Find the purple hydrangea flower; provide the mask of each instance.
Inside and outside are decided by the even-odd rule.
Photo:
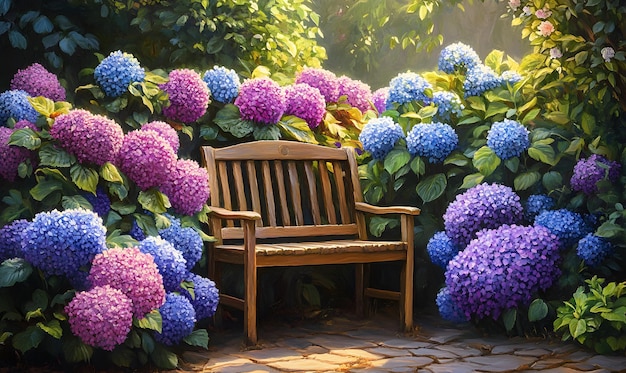
[[[188,291],[184,289],[181,289],[181,294],[185,296],[191,303],[195,310],[197,320],[201,320],[213,316],[217,309],[219,302],[219,292],[212,280],[190,272],[185,280],[193,282],[193,295]]]
[[[458,146],[458,136],[454,130],[450,125],[438,122],[431,123],[419,123],[413,126],[407,135],[406,140],[409,153],[423,157],[427,157],[430,163],[440,163]]]
[[[239,108],[242,119],[256,122],[268,125],[272,125],[278,122],[284,114],[286,107],[285,91],[274,81],[269,78],[256,78],[247,80],[241,85],[239,95],[235,100],[234,104]]]
[[[93,211],[97,213],[101,217],[106,216],[111,209],[111,202],[109,197],[105,190],[101,187],[97,187],[96,191],[96,195],[89,193],[85,193],[84,196],[87,200],[93,207]]]
[[[21,236],[23,231],[27,228],[30,223],[24,219],[18,219],[7,224],[0,228],[0,263],[7,259],[22,257],[22,250],[21,246],[22,238]]]
[[[339,97],[339,83],[335,74],[327,70],[319,68],[309,68],[305,68],[296,76],[295,83],[302,83],[307,84],[318,89],[325,99],[326,103],[336,102]]]
[[[132,312],[135,317],[142,318],[151,311],[160,307],[165,299],[165,293],[162,276],[159,272],[152,255],[142,253],[137,247],[131,248],[111,248],[95,256],[87,280],[94,286],[103,286],[108,285],[121,291],[132,301]]]
[[[206,113],[210,99],[210,93],[206,84],[198,73],[190,69],[178,69],[170,72],[169,77],[169,81],[161,85],[160,88],[169,95],[169,106],[164,107],[162,111],[165,116],[173,120],[188,123],[196,121]]]
[[[307,84],[301,83],[288,86],[284,88],[286,103],[285,115],[293,115],[305,120],[311,129],[317,128],[323,119],[326,112],[326,103],[324,98],[318,89]]]
[[[432,100],[429,93],[432,89],[432,85],[425,79],[416,73],[410,72],[404,72],[392,78],[389,84],[389,94],[386,105],[387,108],[392,108],[394,103],[401,105],[409,102],[416,101],[423,104],[428,105]]]
[[[540,226],[503,225],[495,229],[487,229],[480,231],[467,247],[448,263],[445,275],[445,282],[453,302],[462,310],[468,320],[474,317],[480,319],[489,316],[496,320],[505,310],[528,305],[537,291],[548,289],[560,275],[559,264],[560,256],[558,246],[558,238],[547,229]]]
[[[177,291],[181,283],[185,278],[187,274],[186,261],[180,251],[174,248],[172,244],[160,237],[156,237],[150,236],[139,242],[138,247],[141,252],[152,255],[159,271],[163,279],[163,284],[166,291]]]
[[[436,297],[436,304],[438,308],[440,316],[445,320],[450,321],[456,323],[463,323],[469,321],[465,315],[462,310],[452,299],[450,295],[449,291],[447,287],[443,287],[438,293]]]
[[[359,139],[363,145],[363,149],[371,153],[374,159],[381,160],[392,150],[398,140],[405,137],[400,125],[394,122],[392,118],[388,117],[371,118],[366,124],[359,135]]]
[[[457,255],[460,249],[447,235],[444,231],[439,231],[432,236],[428,242],[427,247],[427,251],[432,263],[445,269],[448,263],[453,257]]]
[[[94,71],[94,78],[96,82],[102,89],[107,96],[112,97],[118,97],[125,93],[130,85],[135,82],[142,82],[145,77],[145,71],[140,65],[138,60],[131,54],[117,50],[111,53],[101,61]]]
[[[20,69],[13,77],[11,81],[11,90],[22,90],[26,92],[32,97],[43,96],[54,101],[64,101],[66,98],[66,94],[65,90],[61,85],[56,75],[52,74],[41,65],[37,63],[35,63],[22,70]]]
[[[342,76],[338,78],[338,92],[339,96],[346,96],[347,103],[363,112],[371,109],[371,103],[373,98],[370,86],[358,80],[352,79],[346,76]]]
[[[203,77],[203,80],[207,85],[212,97],[217,101],[223,103],[231,102],[237,97],[241,83],[238,75],[234,70],[219,66],[214,66],[213,69],[206,71]]]
[[[22,90],[8,90],[0,94],[0,126],[6,126],[6,123],[9,118],[13,118],[17,121],[26,120],[32,123],[36,122],[39,114],[33,107],[28,100],[29,96],[28,93]]]
[[[21,120],[17,122],[16,122],[13,128],[17,130],[18,129],[30,128],[32,130],[36,132],[40,130],[39,129],[35,124],[30,122],[26,120]]]
[[[501,85],[502,81],[501,77],[496,74],[490,67],[480,64],[468,70],[463,86],[465,97],[478,96]]]
[[[441,51],[438,61],[438,69],[446,73],[451,74],[455,72],[455,71],[463,73],[482,63],[477,53],[472,48],[465,44],[458,42],[459,43],[454,43],[447,46]]]
[[[587,234],[591,232],[592,228],[588,225],[580,214],[566,209],[559,209],[557,210],[546,210],[537,215],[534,222],[535,225],[543,226],[547,228],[559,238],[562,250],[570,247]]]
[[[89,264],[96,255],[106,250],[106,230],[100,217],[92,211],[81,209],[71,209],[60,212],[56,210],[38,213],[22,233],[22,248],[25,259],[36,267],[40,269],[47,275],[63,275],[69,277],[73,276],[81,267]]]
[[[18,175],[18,168],[21,163],[32,157],[34,153],[28,149],[19,146],[9,145],[10,138],[14,131],[15,130],[7,127],[0,127],[0,178],[8,181],[13,182]]]
[[[507,119],[503,119],[505,120],[493,123],[487,135],[487,146],[493,150],[494,152],[500,159],[505,160],[519,156],[530,147],[529,132],[520,122]]]
[[[372,95],[372,101],[375,107],[379,114],[384,112],[387,109],[386,104],[388,99],[389,93],[389,87],[383,87],[374,91]]]
[[[570,182],[573,190],[582,192],[587,195],[591,195],[598,191],[597,183],[602,180],[607,180],[613,183],[618,179],[621,167],[619,163],[607,160],[606,158],[600,155],[594,154],[585,159],[580,159],[574,167],[572,176]]]
[[[447,121],[451,120],[453,116],[456,117],[460,117],[464,108],[460,98],[456,93],[449,91],[437,91],[433,93],[432,103],[437,107],[437,112],[433,119],[440,121]]]
[[[547,195],[543,194],[537,194],[535,195],[530,195],[527,199],[524,205],[524,220],[529,223],[533,223],[537,215],[544,211],[553,209],[555,206],[555,202],[552,198]]]
[[[171,243],[177,250],[181,251],[187,263],[187,269],[191,270],[200,259],[203,251],[203,242],[201,236],[194,228],[188,227],[182,227],[179,219],[169,216],[171,223],[169,227],[159,231],[159,235],[164,239]]]
[[[449,204],[443,216],[446,233],[454,243],[463,248],[474,238],[477,232],[483,229],[492,229],[504,224],[515,224],[521,222],[523,210],[518,196],[510,187],[498,184],[491,184],[483,183],[469,189],[463,193],[456,196],[455,200]]]
[[[208,181],[208,175],[206,169],[198,165],[195,161],[191,160],[179,159],[173,165],[160,189],[169,198],[172,208],[177,212],[184,215],[192,215],[200,211],[206,203],[210,195]]]
[[[177,157],[167,140],[153,130],[136,130],[130,132],[125,135],[119,153],[117,163],[121,171],[125,173],[130,179],[134,181],[141,190],[146,190],[152,187],[157,187],[163,184],[167,180],[168,174],[175,164]]]
[[[78,292],[65,308],[72,333],[80,338],[82,342],[90,346],[102,348],[103,350],[112,351],[116,346],[121,344],[125,341],[132,326],[132,301],[118,289],[105,285],[96,287],[84,292]]]
[[[76,109],[57,117],[49,132],[51,137],[58,141],[59,145],[70,153],[75,155],[79,162],[84,163],[90,163],[100,166],[107,162],[115,162],[124,137],[124,133],[121,127],[113,120],[100,115],[95,115],[86,110]]]
[[[577,251],[577,255],[584,261],[587,266],[595,267],[602,263],[606,257],[608,257],[613,251],[610,241],[595,235],[592,233],[588,233],[587,235],[578,241]]]
[[[180,140],[177,132],[172,126],[167,123],[160,121],[153,121],[142,125],[141,130],[153,130],[166,140],[171,146],[174,152],[177,153],[179,149],[180,145]]]
[[[195,310],[189,300],[183,296],[175,293],[167,293],[165,303],[161,306],[159,310],[162,317],[162,333],[154,332],[154,336],[157,341],[168,346],[173,346],[179,344],[182,340],[193,332],[195,326],[196,318]]]

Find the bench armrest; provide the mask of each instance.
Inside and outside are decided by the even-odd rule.
[[[411,215],[415,216],[420,214],[421,210],[417,207],[405,206],[377,206],[362,202],[356,202],[355,204],[356,210],[361,212],[375,214],[400,214]]]
[[[256,212],[252,211],[234,211],[219,207],[215,207],[211,206],[210,209],[211,210],[209,214],[217,217],[221,219],[232,220],[260,220],[261,218],[260,214]]]

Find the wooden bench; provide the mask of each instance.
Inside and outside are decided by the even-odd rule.
[[[244,266],[244,299],[220,293],[220,305],[234,307],[244,311],[245,344],[252,345],[257,344],[257,269],[263,267],[347,264],[356,264],[356,315],[364,315],[364,299],[371,297],[398,300],[400,304],[400,315],[404,330],[412,330],[413,257],[413,240],[414,217],[421,211],[415,207],[376,207],[363,202],[354,150],[350,148],[333,148],[289,141],[257,141],[222,148],[202,147],[203,160],[208,171],[211,195],[210,200],[209,233],[216,238],[209,251],[209,274],[220,290],[220,263],[232,263]],[[403,264],[400,276],[400,292],[369,288],[367,263],[399,261]],[[401,237],[398,241],[368,240],[365,214],[401,214]]]

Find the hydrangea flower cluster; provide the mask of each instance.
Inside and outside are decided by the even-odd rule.
[[[30,223],[24,219],[20,219],[10,222],[12,223],[7,224],[0,228],[0,262],[1,264],[4,260],[22,256],[22,250],[21,245],[22,239],[21,235]]]
[[[454,130],[450,125],[438,122],[431,123],[419,123],[413,126],[407,135],[406,140],[409,153],[423,157],[427,157],[430,163],[440,163],[458,146],[458,136]]]
[[[210,93],[207,85],[199,74],[193,70],[189,69],[177,69],[169,72],[169,81],[159,86],[162,90],[168,94],[169,101],[169,105],[162,109],[163,115],[173,120],[188,123],[196,121],[206,113],[210,99]]]
[[[437,108],[437,112],[434,118],[440,121],[449,121],[453,117],[460,117],[464,108],[460,98],[456,93],[449,91],[437,91],[433,93],[433,97],[432,101]]]
[[[169,199],[173,209],[177,212],[184,215],[192,215],[202,210],[210,195],[207,172],[205,168],[199,166],[196,161],[183,159],[179,159],[173,165],[160,189]]]
[[[13,118],[17,121],[24,120],[34,123],[38,119],[39,114],[32,106],[28,100],[29,96],[28,93],[22,90],[8,90],[0,94],[0,126],[6,126],[6,122],[9,118]]]
[[[35,63],[22,70],[21,68],[13,77],[10,86],[11,90],[22,90],[26,92],[32,97],[43,96],[54,101],[64,101],[66,98],[66,94],[65,90],[61,85],[56,75],[51,73],[38,63]]]
[[[179,289],[181,283],[187,275],[186,262],[181,252],[174,248],[172,244],[160,237],[156,237],[150,236],[139,242],[138,247],[141,252],[152,255],[159,271],[163,279],[163,284],[166,291],[175,291]]]
[[[438,293],[436,297],[436,304],[438,308],[440,316],[445,320],[456,323],[463,323],[468,321],[467,317],[466,317],[461,308],[457,306],[455,302],[451,299],[450,293],[447,287],[443,287]]]
[[[145,77],[145,71],[140,65],[139,61],[131,54],[117,50],[111,53],[101,61],[94,71],[94,78],[96,82],[102,89],[107,96],[115,98],[121,96],[133,82],[142,82]]]
[[[112,351],[116,346],[121,344],[125,341],[132,326],[132,301],[118,289],[105,285],[96,287],[84,292],[78,292],[65,308],[72,333],[80,338],[82,342],[90,346],[102,348],[103,350]]]
[[[162,333],[154,332],[155,340],[165,345],[170,346],[179,344],[184,338],[192,333],[195,327],[196,317],[195,311],[188,299],[181,295],[174,293],[167,293],[165,303],[161,306],[159,310],[162,317]]]
[[[8,181],[13,182],[18,175],[18,168],[20,163],[30,158],[33,154],[29,149],[18,146],[9,145],[10,138],[14,131],[15,130],[7,127],[0,127],[0,154],[3,154],[0,158],[0,178]]]
[[[165,299],[165,293],[162,276],[159,272],[152,255],[142,253],[137,247],[131,248],[114,248],[106,250],[94,257],[87,280],[93,287],[109,285],[121,291],[132,301],[132,312],[135,317],[142,318],[151,311],[160,307]]]
[[[567,209],[559,209],[555,210],[546,210],[537,215],[534,222],[535,225],[543,226],[547,228],[560,239],[561,249],[565,249],[570,247],[587,234],[591,232],[592,228],[589,226],[581,215]]]
[[[284,114],[289,115],[294,115],[306,121],[310,129],[317,128],[323,119],[326,112],[326,103],[324,98],[318,89],[307,84],[301,83],[297,83],[284,88],[286,102],[286,106]]]
[[[338,92],[339,96],[346,96],[347,103],[363,112],[371,109],[372,94],[370,86],[358,80],[355,80],[346,76],[342,76],[337,79],[338,83]]]
[[[451,74],[457,71],[463,73],[482,63],[477,53],[468,45],[458,42],[459,43],[454,43],[447,46],[441,51],[438,61],[438,69],[446,73]]]
[[[237,97],[241,83],[238,75],[234,70],[226,68],[222,66],[214,66],[211,70],[207,70],[203,76],[203,80],[207,85],[213,99],[219,102],[224,103],[232,102]]]
[[[22,233],[22,248],[25,259],[36,267],[40,269],[47,275],[62,275],[70,277],[76,273],[80,267],[88,265],[96,255],[106,250],[106,230],[100,217],[92,211],[81,209],[71,209],[60,212],[56,210],[38,213]]]
[[[83,109],[76,109],[68,112],[57,117],[49,132],[51,137],[58,141],[59,145],[70,153],[75,155],[79,162],[84,163],[91,163],[100,166],[107,162],[115,162],[124,138],[124,133],[121,127],[115,121],[100,115],[95,115]]]
[[[494,152],[500,159],[505,160],[519,156],[530,147],[529,132],[522,124],[516,121],[508,119],[503,119],[505,120],[493,123],[487,135],[487,146],[493,150]]]
[[[524,220],[529,223],[533,223],[537,215],[544,211],[553,209],[555,206],[555,202],[552,198],[547,195],[543,194],[536,194],[529,196],[524,204]]]
[[[104,189],[99,186],[96,190],[96,195],[89,193],[85,193],[84,196],[87,200],[93,207],[93,211],[97,213],[101,218],[107,215],[111,208],[111,203],[110,199],[108,195]]]
[[[398,140],[405,137],[400,125],[394,122],[392,118],[388,117],[371,118],[366,124],[359,135],[359,139],[363,145],[363,149],[371,153],[374,159],[381,160],[392,150]]]
[[[432,236],[428,242],[427,247],[427,251],[432,263],[445,269],[449,261],[456,256],[461,249],[450,239],[444,231],[439,231]]]
[[[296,76],[295,83],[302,83],[307,84],[318,89],[325,99],[326,103],[335,102],[339,99],[339,83],[335,74],[327,70],[319,68],[309,68],[305,68]]]
[[[171,243],[176,249],[182,252],[182,254],[186,261],[188,270],[192,269],[202,256],[203,246],[203,242],[201,236],[194,228],[188,227],[182,227],[179,219],[168,215],[170,219],[171,223],[169,227],[164,229],[159,230],[159,235],[164,239]]]
[[[269,125],[277,123],[284,114],[286,107],[285,91],[274,81],[268,78],[247,79],[241,86],[239,94],[234,103],[239,108],[242,119]]]
[[[372,101],[378,113],[383,113],[386,109],[387,111],[387,102],[389,94],[389,87],[383,87],[374,91],[372,95]]]
[[[490,67],[480,64],[468,70],[463,86],[465,97],[478,96],[489,90],[496,88],[502,84],[502,79]]]
[[[574,167],[572,176],[570,182],[573,190],[582,192],[587,195],[591,195],[598,191],[597,182],[603,180],[607,180],[611,182],[615,182],[619,176],[621,166],[618,162],[610,161],[603,156],[596,154],[594,154],[585,159],[580,159]]]
[[[513,70],[506,70],[508,71],[504,71],[501,75],[500,78],[503,84],[514,84],[522,80],[522,76],[517,72]]]
[[[462,248],[468,245],[475,236],[477,232],[483,229],[493,229],[505,224],[515,224],[521,222],[523,210],[519,196],[509,187],[504,185],[483,183],[469,189],[463,193],[456,196],[455,200],[449,204],[443,216],[446,233],[455,244]]]
[[[577,248],[577,255],[584,261],[587,266],[593,267],[597,266],[603,262],[605,258],[611,254],[613,250],[610,241],[595,235],[593,233],[589,233],[579,240]]]
[[[129,233],[135,240],[140,241],[144,240],[146,237],[146,235],[138,224],[136,220],[133,220],[132,226],[129,232]]]
[[[416,73],[410,72],[406,72],[397,75],[396,77],[392,78],[389,84],[389,94],[386,105],[387,109],[393,107],[393,102],[401,105],[410,102],[415,101],[428,105],[432,100],[429,91],[432,91],[432,85],[425,79]]]
[[[189,273],[187,278],[184,280],[193,282],[193,295],[188,291],[184,289],[181,290],[181,294],[185,296],[190,302],[194,308],[197,320],[201,320],[213,316],[217,309],[219,302],[219,292],[212,280],[193,273]]]
[[[489,316],[496,320],[504,310],[529,304],[535,292],[549,288],[561,273],[558,266],[560,258],[558,246],[558,238],[547,229],[540,226],[503,225],[495,229],[486,229],[479,232],[476,239],[472,240],[468,246],[449,262],[445,276],[445,282],[454,303],[461,308],[468,320],[474,316],[480,319]]]
[[[176,161],[177,157],[169,143],[155,131],[151,130],[137,130],[129,132],[125,135],[119,153],[117,163],[121,171],[125,173],[130,179],[134,181],[141,190],[146,190],[150,188],[162,185],[168,177],[168,173],[173,167]]]
[[[156,132],[168,142],[171,146],[174,153],[178,152],[180,145],[180,140],[176,131],[172,126],[167,123],[160,121],[153,121],[142,125],[141,130],[152,130]]]

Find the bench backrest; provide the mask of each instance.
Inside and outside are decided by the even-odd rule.
[[[297,142],[277,140],[273,141],[258,141],[239,144],[223,148],[202,147],[203,159],[208,172],[211,193],[210,205],[237,211],[255,211],[263,217],[256,226],[257,238],[265,238],[349,236],[353,237],[365,232],[364,222],[355,217],[355,201],[362,201],[357,164],[353,148],[333,148]],[[243,237],[243,229],[235,222],[228,220],[220,230],[213,226],[213,233],[218,240],[239,239]]]

